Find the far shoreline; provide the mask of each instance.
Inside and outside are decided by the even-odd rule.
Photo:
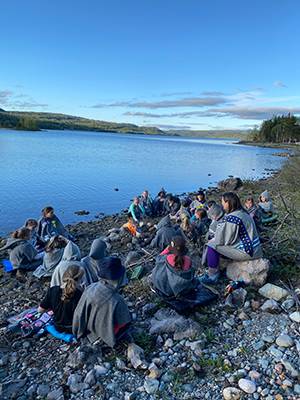
[[[300,149],[300,144],[286,143],[264,143],[254,142],[250,140],[241,140],[234,144],[241,145],[243,145],[255,147],[269,148],[286,150],[295,151],[299,151]]]

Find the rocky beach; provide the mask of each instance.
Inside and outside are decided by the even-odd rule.
[[[298,228],[293,228],[297,215],[287,211],[286,207],[292,208],[294,197],[286,197],[288,181],[277,176],[253,182],[244,182],[234,189],[243,201],[250,194],[256,199],[263,190],[267,188],[277,211],[278,217],[276,222],[267,226],[260,235],[266,261],[268,276],[260,285],[251,283],[224,297],[225,289],[230,280],[225,272],[219,284],[213,287],[213,291],[218,294],[218,300],[202,308],[195,309],[188,314],[180,315],[160,301],[151,290],[150,284],[157,251],[143,245],[156,234],[154,226],[160,218],[149,219],[149,225],[142,226],[140,237],[119,234],[121,226],[128,221],[127,213],[99,216],[96,221],[82,222],[67,227],[76,238],[83,257],[88,254],[92,241],[100,237],[108,243],[110,254],[121,258],[131,279],[122,294],[132,314],[132,332],[112,349],[78,343],[74,345],[64,342],[47,334],[27,339],[23,339],[6,330],[8,318],[26,309],[39,306],[50,284],[50,278],[36,279],[31,272],[19,278],[0,269],[1,288],[0,333],[0,399],[37,399],[57,400],[70,399],[150,400],[159,399],[181,399],[236,400],[240,399],[291,400],[300,400],[300,270],[297,255],[299,248]],[[189,254],[199,276],[203,275],[205,267],[201,265],[200,250],[191,247]],[[220,202],[220,196],[229,186],[219,186],[206,190],[206,197]],[[2,252],[0,262],[9,256]],[[184,193],[181,197],[193,196],[193,193]]]

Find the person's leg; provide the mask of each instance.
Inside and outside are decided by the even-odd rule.
[[[207,249],[207,256],[208,268],[208,272],[209,276],[213,277],[215,276],[218,265],[219,260],[219,256],[218,252],[214,249],[208,246]]]

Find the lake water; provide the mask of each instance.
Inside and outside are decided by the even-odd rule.
[[[216,186],[216,182],[231,175],[243,178],[261,178],[265,168],[279,168],[284,159],[270,154],[277,152],[273,149],[236,145],[234,140],[208,139],[135,135],[129,134],[61,131],[31,132],[0,130],[0,185],[1,189],[0,204],[0,235],[4,236],[9,232],[20,227],[29,218],[39,219],[42,209],[48,205],[53,206],[56,214],[64,224],[94,219],[94,215],[100,212],[108,214],[119,212],[131,204],[130,199],[147,189],[154,198],[162,186],[169,192],[178,194],[196,190],[200,187]],[[73,213],[82,209],[90,211],[89,216],[78,216]]]

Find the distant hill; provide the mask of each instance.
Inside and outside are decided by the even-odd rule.
[[[155,127],[138,126],[134,124],[122,123],[116,123],[90,119],[55,113],[31,112],[7,111],[0,108],[0,128],[16,129],[21,130],[40,130],[44,129],[55,130],[93,131],[96,132],[109,132],[126,133],[152,135],[183,136],[217,138],[227,138],[242,139],[247,138],[247,132],[230,130],[226,131],[201,131],[179,130],[167,130],[163,131]]]

